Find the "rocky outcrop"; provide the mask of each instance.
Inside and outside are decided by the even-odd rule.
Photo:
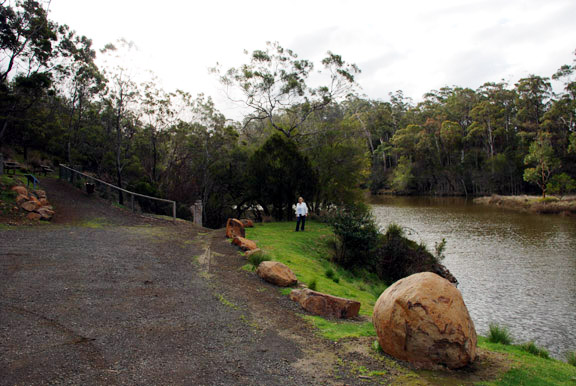
[[[294,290],[290,294],[290,299],[297,302],[307,311],[313,314],[329,317],[340,318],[352,318],[358,316],[361,304],[356,301],[338,297],[314,291],[307,288]]]
[[[16,202],[17,206],[26,212],[28,212],[27,219],[35,221],[40,220],[51,220],[55,213],[53,208],[48,201],[46,192],[42,190],[29,191],[23,186],[14,186],[10,189],[14,191],[19,195],[16,198]]]
[[[232,218],[227,219],[226,230],[226,236],[227,238],[231,238],[240,237],[245,238],[245,231],[243,223],[240,220]]]
[[[233,240],[233,244],[239,246],[243,251],[253,250],[257,249],[257,246],[255,242],[251,240],[247,239],[243,237],[235,237]]]
[[[285,265],[279,262],[271,261],[263,261],[258,267],[256,272],[260,277],[266,281],[278,286],[283,287],[291,286],[297,284],[297,279],[294,273]]]
[[[373,321],[382,350],[393,357],[415,364],[420,367],[431,368],[440,365],[450,368],[460,368],[474,361],[476,354],[477,335],[474,326],[459,290],[447,280],[433,273],[423,272],[399,280],[382,293],[374,307]]]

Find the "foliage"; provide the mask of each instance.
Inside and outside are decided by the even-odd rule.
[[[317,279],[315,278],[308,283],[308,288],[311,290],[316,291],[317,289]]]
[[[519,345],[522,350],[545,359],[550,359],[550,357],[548,351],[542,348],[536,346],[534,342],[530,341]]]
[[[489,342],[493,343],[497,343],[506,345],[510,345],[513,340],[511,336],[510,332],[508,328],[504,326],[500,326],[494,323],[489,323],[489,332],[487,338]]]
[[[571,365],[576,367],[576,353],[575,351],[571,351],[571,352],[566,353],[566,359],[567,363]]]
[[[257,269],[260,264],[265,261],[270,261],[270,258],[263,253],[259,251],[249,255],[248,260],[249,264],[251,264],[252,268],[253,271]]]
[[[563,173],[552,176],[547,184],[547,192],[551,194],[556,194],[562,197],[568,193],[576,191],[576,180],[568,175],[567,173]]]
[[[266,215],[273,214],[277,220],[290,219],[294,216],[292,207],[299,196],[308,197],[313,197],[317,182],[317,177],[311,167],[308,159],[299,152],[295,143],[275,133],[258,149],[254,153],[250,159],[248,171],[250,192],[252,196],[262,207]]]
[[[551,142],[551,135],[548,133],[540,132],[535,140],[530,144],[529,151],[524,161],[526,165],[533,165],[533,167],[526,168],[524,172],[524,180],[538,185],[542,192],[543,198],[546,197],[547,185],[551,178],[553,172],[560,166],[558,161],[554,155],[554,151]]]
[[[436,242],[434,246],[435,252],[435,257],[437,261],[442,261],[445,257],[444,253],[446,248],[447,241],[446,241],[444,237],[440,242]]]

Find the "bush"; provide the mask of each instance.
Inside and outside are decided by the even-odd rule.
[[[313,278],[309,284],[308,283],[308,287],[311,291],[312,290],[316,291],[317,289],[317,280],[315,277],[314,280]]]
[[[529,341],[519,346],[522,350],[545,359],[549,359],[550,357],[548,351],[542,348],[537,347],[533,341]]]
[[[334,279],[335,275],[335,272],[330,268],[325,271],[325,276],[330,279]]]
[[[380,237],[378,228],[368,207],[362,204],[355,204],[347,207],[343,210],[338,211],[333,214],[330,219],[330,224],[339,242],[335,243],[338,249],[335,252],[335,258],[336,262],[346,268],[359,267],[367,266],[372,252],[377,247],[379,238]]]
[[[269,261],[270,259],[261,252],[257,252],[252,254],[248,257],[248,261],[252,266],[252,270],[254,270],[264,261]]]
[[[489,333],[487,337],[488,341],[494,343],[498,343],[506,345],[510,345],[513,340],[510,333],[508,328],[503,326],[501,327],[494,323],[489,323]]]
[[[576,181],[566,173],[561,173],[550,178],[550,180],[546,186],[549,193],[558,195],[561,197],[573,191],[576,191]]]
[[[576,352],[574,351],[566,353],[566,357],[567,363],[573,366],[576,366]]]

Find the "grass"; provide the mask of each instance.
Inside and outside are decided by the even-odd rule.
[[[531,341],[524,343],[519,346],[521,349],[533,355],[535,355],[545,359],[550,359],[549,352],[546,350],[535,345],[534,341]]]
[[[302,317],[309,322],[317,328],[318,328],[320,335],[330,340],[335,341],[349,337],[358,337],[363,336],[368,337],[377,335],[372,322],[360,322],[338,321],[331,321],[319,316],[306,315]]]
[[[499,343],[505,345],[510,345],[513,340],[508,328],[504,326],[500,326],[494,323],[489,323],[489,332],[487,338],[489,342],[494,343]]]
[[[478,342],[479,347],[487,350],[504,353],[509,355],[509,359],[513,362],[513,368],[504,374],[496,381],[481,383],[485,385],[572,385],[576,384],[576,367],[564,362],[553,359],[546,359],[528,352],[520,345],[505,345],[497,343],[491,343],[487,338],[479,337]]]
[[[249,263],[252,271],[256,270],[260,264],[264,261],[268,261],[271,259],[263,253],[261,252],[256,252],[249,255],[248,260]]]
[[[567,363],[571,365],[576,367],[576,351],[572,351],[567,353],[566,352],[566,357]]]
[[[513,210],[546,214],[576,213],[576,196],[567,196],[560,198],[554,196],[550,196],[543,198],[540,196],[528,196],[524,195],[516,196],[507,196],[493,195],[486,197],[482,197],[474,199],[474,203],[496,206]]]

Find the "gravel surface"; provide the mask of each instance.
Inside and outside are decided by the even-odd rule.
[[[180,384],[225,385],[251,384],[272,385],[309,384],[315,382],[292,365],[304,354],[295,341],[280,335],[275,328],[258,328],[248,307],[228,300],[216,277],[212,279],[198,257],[206,254],[211,243],[221,236],[190,225],[145,219],[83,194],[59,181],[46,181],[45,185],[49,198],[56,208],[55,225],[31,227],[15,227],[9,230],[0,230],[0,385],[25,384]],[[76,225],[95,217],[105,217],[107,225],[97,229]],[[221,252],[238,255],[231,246],[223,243]]]

